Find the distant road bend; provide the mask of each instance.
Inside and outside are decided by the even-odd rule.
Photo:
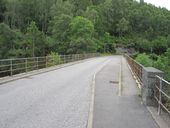
[[[101,58],[96,58],[85,61],[82,63],[77,64],[60,69],[29,77],[20,79],[19,80],[0,85],[0,128],[86,128],[87,126],[88,114],[89,110],[89,106],[91,98],[91,86],[93,75],[108,63],[114,57],[99,57]],[[119,57],[115,56],[114,59],[120,61]]]

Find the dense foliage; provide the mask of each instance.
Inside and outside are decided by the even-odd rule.
[[[151,54],[141,53],[143,54],[138,54],[136,58],[135,59],[144,66],[147,67],[154,67],[158,69],[159,69],[165,73],[165,76],[166,80],[170,81],[170,49],[169,47],[165,53],[161,55]]]
[[[62,54],[70,54],[96,52],[105,52],[114,53],[116,46],[126,48],[139,54],[137,55],[136,60],[145,66],[153,66],[165,72],[168,80],[170,76],[170,11],[164,8],[158,8],[150,4],[146,4],[143,0],[137,2],[134,0],[0,0],[0,59],[8,58],[25,57],[44,56]]]
[[[108,52],[112,53],[115,52],[115,46],[121,46],[130,47],[140,52],[146,52],[147,54],[154,53],[160,56],[165,56],[165,53],[170,46],[170,11],[164,8],[158,8],[152,5],[144,3],[143,0],[141,2],[137,2],[134,0],[0,0],[0,58],[22,57],[41,56],[45,56],[53,52],[60,54],[68,54],[92,52]],[[162,57],[157,57],[157,63],[163,59]]]

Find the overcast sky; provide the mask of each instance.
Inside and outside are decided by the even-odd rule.
[[[168,9],[169,11],[170,9],[170,0],[144,0],[145,2],[150,3],[158,7],[161,6],[159,7],[164,7]],[[136,0],[139,1],[141,0]]]

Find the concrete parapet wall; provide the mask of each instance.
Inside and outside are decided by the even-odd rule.
[[[155,76],[157,75],[161,77],[165,76],[164,75],[164,72],[161,71],[155,68],[151,67],[144,67],[142,73],[142,80],[143,84],[141,92],[142,96],[143,103],[148,106],[155,106],[154,94],[154,90],[156,82],[156,78]]]

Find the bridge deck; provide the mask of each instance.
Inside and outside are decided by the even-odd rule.
[[[116,85],[116,81],[118,81],[119,68],[120,62],[120,56],[115,56],[113,57],[103,57],[89,60],[84,62],[60,69],[20,79],[15,81],[0,85],[0,128],[87,128],[87,123],[89,111],[89,106],[91,99],[91,86],[93,75],[100,70],[96,78],[96,89],[94,109],[94,128],[122,128],[126,127],[133,128],[158,128],[147,110],[142,104],[137,92],[137,88],[125,62],[123,59],[123,85],[122,96],[118,97],[118,85]],[[109,83],[109,81],[115,81],[115,83]]]

